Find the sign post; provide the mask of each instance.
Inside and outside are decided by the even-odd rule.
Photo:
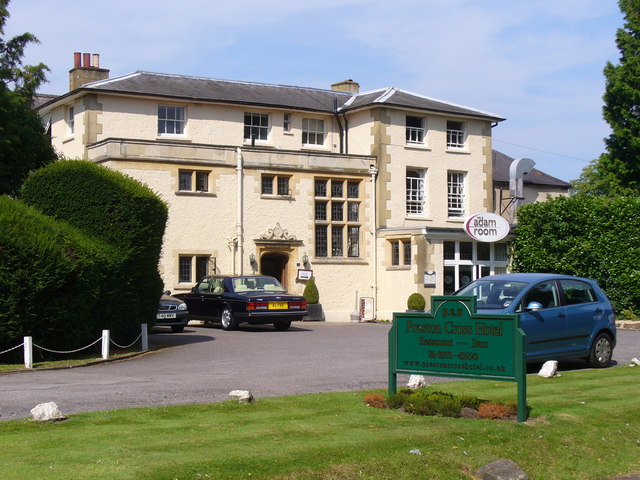
[[[431,301],[431,311],[426,313],[394,313],[393,325],[389,333],[389,394],[397,393],[397,374],[412,374],[510,381],[518,382],[518,422],[526,422],[526,386],[525,333],[519,326],[518,315],[496,315],[476,314],[476,297],[448,296],[432,296]]]

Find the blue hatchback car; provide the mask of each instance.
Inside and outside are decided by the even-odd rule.
[[[520,325],[526,334],[528,362],[574,358],[584,358],[592,367],[603,368],[610,364],[616,341],[615,315],[612,305],[595,281],[585,278],[553,274],[531,273],[516,273],[484,277],[474,281],[457,291],[454,295],[477,297],[477,313],[519,314]]]

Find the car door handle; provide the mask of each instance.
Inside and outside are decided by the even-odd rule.
[[[563,313],[561,313],[557,316],[559,316],[559,318],[564,318],[567,316]]]

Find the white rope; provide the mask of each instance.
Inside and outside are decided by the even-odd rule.
[[[24,346],[24,341],[23,343],[14,347],[10,348],[7,350],[0,352],[0,355],[7,353],[11,351],[19,348]]]
[[[110,340],[112,344],[122,349],[130,348],[132,346],[142,337],[142,333],[140,333],[136,339],[130,344],[126,346],[122,346],[118,344],[114,341],[112,339]]]
[[[100,336],[97,340],[90,344],[84,347],[78,349],[67,351],[59,351],[48,349],[44,347],[34,344],[33,345],[33,346],[45,351],[52,353],[64,354],[69,353],[75,353],[86,349],[96,344],[102,340]]]

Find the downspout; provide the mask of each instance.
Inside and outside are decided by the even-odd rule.
[[[239,274],[243,276],[243,262],[244,260],[243,255],[244,251],[243,230],[243,175],[242,154],[241,149],[239,146],[236,150],[236,160],[237,164],[236,168],[237,174],[237,215],[236,234],[239,265]],[[236,268],[236,262],[234,262],[234,275]]]
[[[373,273],[373,315],[374,319],[377,319],[378,300],[378,273],[377,250],[377,204],[376,199],[377,195],[376,188],[376,178],[378,171],[375,165],[370,165],[369,172],[371,178],[372,206],[371,228],[372,232],[372,251]]]
[[[344,135],[345,149],[344,153],[348,155],[349,150],[348,145],[348,120],[346,114],[347,113],[343,113],[344,125]]]
[[[338,111],[337,103],[337,99],[334,99],[334,115],[336,119],[339,128],[340,146],[340,154],[344,154],[344,132],[343,128]]]

